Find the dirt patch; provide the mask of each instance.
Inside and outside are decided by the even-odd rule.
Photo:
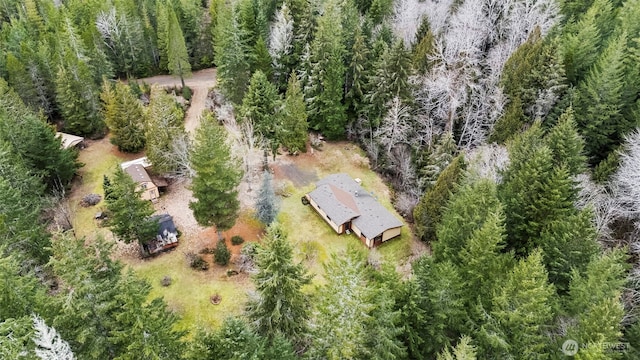
[[[236,224],[229,230],[221,232],[227,246],[232,253],[232,257],[231,261],[233,262],[233,256],[239,255],[243,245],[248,242],[260,242],[262,237],[264,234],[264,229],[259,223],[259,222],[251,218],[249,214],[243,214],[236,222]],[[203,248],[207,247],[212,248],[216,246],[218,239],[218,235],[215,228],[207,228],[198,235],[202,242],[198,244]],[[246,241],[242,244],[238,245],[233,245],[231,242],[231,238],[236,235],[240,236]]]
[[[189,204],[194,198],[190,188],[191,180],[184,180],[176,181],[169,185],[166,192],[162,195],[154,205],[157,214],[167,213],[172,216],[177,228],[185,235],[196,234],[202,231],[204,228],[199,226],[193,215],[193,211],[189,208]]]
[[[308,185],[318,180],[318,176],[315,170],[306,170],[301,168],[295,163],[275,163],[272,167],[276,180],[281,180],[285,179],[291,181],[295,186],[299,187],[303,187]]]
[[[193,72],[191,76],[184,79],[186,86],[192,89],[192,96],[189,108],[185,116],[185,128],[187,132],[193,134],[199,123],[199,118],[202,112],[206,107],[206,100],[209,89],[215,87],[217,80],[217,74],[216,69],[212,68]],[[138,81],[167,88],[181,86],[181,82],[179,77],[168,75],[161,75],[148,78],[138,79]]]

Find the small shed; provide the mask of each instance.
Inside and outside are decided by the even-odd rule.
[[[138,184],[136,190],[143,190],[141,197],[142,199],[154,201],[159,198],[159,193],[158,188],[152,180],[147,172],[143,166],[139,164],[135,164],[124,168],[125,172],[129,174],[134,181]]]
[[[154,255],[160,252],[165,251],[178,246],[178,232],[174,223],[171,215],[167,214],[161,214],[159,215],[155,215],[151,217],[151,221],[157,221],[158,225],[158,231],[156,237],[142,244],[141,248],[143,256],[147,257],[148,256]]]
[[[84,138],[79,136],[74,135],[60,132],[57,132],[56,135],[58,137],[62,140],[62,148],[67,149],[75,147],[82,143],[84,140]]]
[[[361,187],[360,183],[346,174],[333,174],[317,182],[316,189],[305,195],[302,200],[304,204],[310,204],[321,217],[339,234],[353,232],[369,248],[376,246],[400,235],[403,224],[400,220],[378,202],[373,195]]]

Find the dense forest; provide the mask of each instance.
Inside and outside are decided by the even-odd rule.
[[[0,359],[563,359],[567,339],[579,343],[579,359],[636,359],[640,357],[640,130],[640,0],[233,0],[0,0],[0,341]],[[362,248],[334,255],[325,266],[326,281],[310,287],[312,276],[295,258],[285,230],[275,221],[255,252],[254,290],[242,315],[229,318],[218,330],[176,330],[177,317],[160,298],[150,299],[151,286],[110,256],[113,244],[103,239],[86,244],[71,231],[53,231],[50,225],[80,164],[76,150],[63,150],[54,129],[95,139],[106,135],[121,151],[136,152],[144,149],[162,173],[193,177],[194,195],[206,193],[207,178],[219,176],[226,185],[238,183],[241,171],[229,167],[222,124],[232,118],[260,139],[265,152],[304,152],[309,132],[357,143],[367,152],[372,167],[392,185],[395,207],[414,224],[416,236],[433,250],[412,263],[412,276],[400,277],[393,264],[371,261]],[[184,78],[195,70],[216,67],[220,103],[217,114],[209,114],[193,141],[182,128],[183,111],[171,97],[152,87],[116,81],[169,73]],[[230,228],[238,204],[230,187],[211,203],[225,203],[212,213],[203,196],[192,208],[199,223]],[[149,230],[113,225],[120,238],[135,241]],[[113,192],[110,204],[136,194],[132,184]],[[141,205],[142,220],[152,213]]]

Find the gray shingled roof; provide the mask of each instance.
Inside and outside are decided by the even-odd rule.
[[[341,225],[360,215],[360,213],[338,200],[338,195],[333,187],[328,184],[318,185],[316,189],[309,193],[310,196],[318,206],[318,207],[324,211],[335,224]]]
[[[152,182],[152,181],[145,169],[142,165],[136,164],[135,165],[127,166],[129,167],[125,168],[125,172],[129,174],[136,183]]]
[[[317,182],[315,190],[308,194],[336,224],[340,225],[352,219],[354,224],[360,229],[365,237],[371,239],[379,235],[386,230],[403,226],[403,223],[379,203],[375,198],[348,175],[343,173],[331,175]]]

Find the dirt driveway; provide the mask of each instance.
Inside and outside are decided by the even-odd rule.
[[[186,84],[193,92],[190,106],[185,117],[185,128],[189,133],[193,134],[199,123],[199,117],[205,108],[207,95],[209,89],[215,87],[217,82],[217,73],[215,68],[210,68],[193,72],[192,76],[184,79]],[[181,86],[181,82],[179,77],[168,75],[161,75],[137,80],[152,85],[156,85],[164,87],[168,87]]]

